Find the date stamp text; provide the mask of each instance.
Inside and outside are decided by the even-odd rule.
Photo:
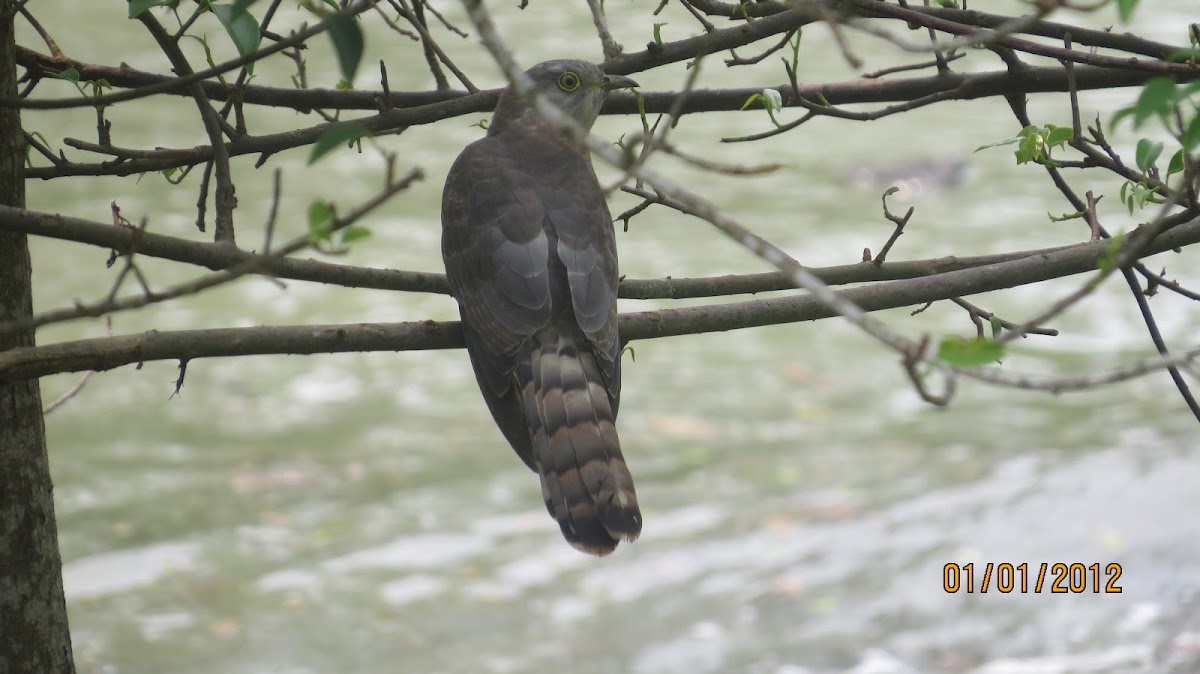
[[[948,563],[943,566],[943,588],[946,593],[985,593],[992,591],[1003,593],[1086,593],[1121,593],[1122,589],[1118,583],[1123,571],[1119,563],[1100,564],[1064,563],[1017,564],[989,562],[985,564],[968,563],[964,564]]]

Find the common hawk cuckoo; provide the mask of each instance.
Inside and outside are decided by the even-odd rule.
[[[616,295],[618,282],[617,259],[612,219],[586,149],[560,136],[510,87],[501,94],[485,137],[465,147],[448,173],[442,199],[442,253],[451,290],[458,303],[467,348],[478,384],[493,418],[519,457],[540,477],[545,505],[571,546],[600,556],[612,552],[620,540],[633,541],[643,525],[632,479],[623,457],[615,427],[621,384]],[[604,74],[597,66],[581,60],[556,60],[537,64],[526,73],[544,97],[590,130],[611,90],[638,86],[632,79]]]

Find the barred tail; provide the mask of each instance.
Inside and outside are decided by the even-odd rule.
[[[641,517],[632,478],[621,452],[611,401],[589,345],[580,349],[575,340],[583,342],[585,338],[560,335],[557,340],[544,345],[531,356],[531,370],[521,383],[524,406],[547,509],[559,524],[565,539],[576,549],[601,556],[612,552],[620,540],[633,541],[640,535]]]

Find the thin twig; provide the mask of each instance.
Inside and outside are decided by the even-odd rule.
[[[1165,269],[1157,275],[1149,269],[1142,263],[1134,264],[1134,269],[1144,276],[1148,282],[1148,287],[1146,293],[1149,297],[1155,293],[1151,291],[1158,287],[1164,287],[1182,296],[1195,301],[1200,301],[1200,294],[1185,287],[1174,281],[1165,278]]]
[[[55,41],[44,28],[27,9],[23,3],[19,8],[19,13],[25,18],[44,41],[53,57],[60,58],[65,56]]]
[[[273,173],[273,184],[272,199],[265,229],[264,241],[262,255],[271,255],[271,247],[278,214],[278,207],[280,203],[282,194],[281,181],[281,169],[277,168]]]
[[[770,55],[775,53],[786,46],[798,29],[793,29],[785,34],[782,39],[776,44],[768,48],[756,56],[747,58],[743,57],[730,58],[725,60],[725,65],[730,67],[737,66],[757,64]]]
[[[1087,201],[1087,206],[1084,212],[1084,216],[1090,228],[1090,240],[1095,241],[1100,239],[1100,226],[1097,214],[1096,206],[1103,195],[1099,198],[1095,197],[1092,191],[1090,190],[1085,193],[1085,197]]]
[[[83,375],[76,383],[52,402],[44,407],[43,412],[43,416],[51,414],[80,392],[96,372],[95,370],[88,370]]]
[[[1131,270],[1127,268],[1121,271],[1132,290],[1136,289],[1133,294],[1151,339],[1160,355],[1164,357],[1169,357],[1170,353],[1144,294],[1140,290],[1138,283]],[[1187,382],[1179,371],[1178,367],[1173,366],[1167,368],[1168,372],[1185,403],[1198,422],[1200,422],[1200,407]]]
[[[23,135],[26,143],[31,146],[55,165],[59,165],[63,160],[53,154],[50,149],[38,140],[37,137],[28,131],[23,130]]]
[[[688,98],[699,78],[704,55],[698,55],[689,66],[687,78],[681,91],[672,103],[672,107],[666,114],[667,124],[662,125],[662,133],[655,133],[664,117],[659,118],[648,132],[637,138],[631,139],[630,143],[642,142],[642,147],[641,151],[633,162],[634,167],[643,165],[658,148],[666,146],[668,136],[677,123]],[[626,170],[607,192],[625,183],[632,174]]]
[[[216,241],[235,245],[233,212],[237,204],[230,168],[230,156],[223,137],[220,117],[212,106],[204,89],[198,82],[189,86],[212,146],[216,183],[214,202],[216,209],[216,220],[214,230]],[[137,17],[147,28],[171,63],[176,73],[183,78],[194,74],[189,62],[177,44],[154,17],[152,12],[144,11]]]
[[[1082,125],[1078,97],[1078,91],[1075,76],[1075,65],[1073,60],[1066,59],[1062,61],[1066,71],[1071,109],[1072,117],[1073,138],[1077,140],[1083,140]],[[1064,37],[1064,48],[1071,51],[1072,45],[1071,36],[1068,32]]]
[[[601,43],[605,60],[609,60],[619,57],[623,52],[623,46],[617,43],[610,32],[601,0],[587,0],[588,5],[591,12],[596,31]]]
[[[450,31],[462,38],[466,38],[470,36],[467,33],[448,21],[432,4],[426,3],[425,8],[431,13]]]
[[[983,322],[995,320],[1004,329],[1014,331],[1018,329],[1018,325],[997,316],[993,313],[985,310],[959,297],[955,297],[950,300],[967,311],[977,329],[978,337],[985,337]],[[1035,334],[1049,336],[1058,336],[1060,332],[1056,329],[1038,327],[1030,330],[1024,334]]]
[[[957,97],[965,90],[960,86],[954,88],[930,94],[898,104],[867,112],[852,112],[830,105],[824,105],[812,102],[797,93],[793,99],[796,104],[808,110],[808,114],[793,122],[782,125],[766,132],[744,136],[722,138],[721,142],[728,143],[745,142],[764,139],[787,132],[810,120],[813,116],[825,116],[858,121],[872,121]]]
[[[862,60],[851,51],[849,44],[842,29],[843,21],[836,15],[823,5],[818,5],[818,10],[829,27],[835,42],[844,59],[850,67],[857,70],[861,68],[863,64]]]
[[[939,75],[946,75],[950,73],[947,61],[941,48],[939,48],[938,40],[936,31],[932,27],[928,27],[927,32],[934,57],[937,70]],[[924,0],[924,5],[927,9],[930,5],[929,0]]]
[[[377,4],[374,9],[391,29],[401,35],[415,42],[420,41],[419,35],[401,27],[389,18]],[[414,22],[415,18],[406,4],[402,5],[400,3],[404,0],[386,0],[397,13],[407,19],[410,23]]]
[[[887,255],[900,236],[915,211],[915,207],[910,207],[904,216],[897,216],[891,213],[887,205],[887,197],[895,191],[895,188],[891,188],[882,194],[882,204],[885,217],[895,225],[894,230],[880,251],[874,258],[870,260],[872,264],[878,267],[884,263]]]
[[[701,24],[706,33],[711,33],[717,30],[714,24],[706,19],[700,12],[695,9],[689,0],[679,0],[681,5]],[[652,13],[657,16],[661,11],[668,4],[669,0],[662,0],[662,4]]]
[[[934,405],[944,407],[950,403],[956,391],[956,379],[952,373],[944,373],[944,386],[942,392],[937,394],[931,392],[926,381],[928,373],[921,372],[922,356],[928,350],[929,336],[923,336],[914,352],[903,354],[902,365],[914,389],[922,400]]]
[[[921,70],[939,65],[939,61],[937,59],[929,61],[925,61],[917,63],[885,68],[859,76],[864,79],[877,79],[892,74],[917,70]],[[957,52],[957,53],[946,55],[941,60],[946,63],[948,63],[968,56],[966,52]]]

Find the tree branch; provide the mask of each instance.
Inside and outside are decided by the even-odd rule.
[[[301,30],[253,53],[230,60],[184,77],[172,78],[136,89],[87,98],[35,99],[5,96],[0,97],[0,107],[35,109],[64,109],[102,105],[106,106],[163,93],[173,93],[185,95],[190,85],[243,67],[300,44],[310,38],[327,31],[329,18],[315,25]],[[380,0],[362,0],[338,12],[352,18],[369,9]],[[53,72],[61,72],[61,68]]]
[[[275,354],[306,354],[367,351],[398,351],[461,348],[463,344],[459,322],[419,321],[389,324],[315,325],[179,331],[151,331],[139,334],[81,340],[35,347],[20,348],[0,353],[0,380],[23,379],[64,372],[110,369],[128,364],[150,361]],[[1009,288],[1095,270],[1098,261],[1107,255],[1107,242],[1096,241],[1049,253],[923,278],[886,282],[840,291],[836,295],[869,312]],[[620,332],[624,340],[631,341],[816,320],[836,316],[836,312],[811,295],[803,294],[761,300],[621,314]],[[1200,217],[1172,228],[1157,237],[1146,254],[1155,254],[1200,242]]]
[[[189,88],[189,92],[195,100],[203,125],[211,143],[217,186],[215,200],[216,212],[215,240],[234,246],[235,242],[233,211],[237,203],[230,170],[230,158],[223,136],[219,118],[200,83],[193,83]],[[178,45],[149,11],[143,11],[139,18],[155,39],[177,73],[183,78],[195,73]]]
[[[1064,67],[1026,67],[1017,72],[997,71],[886,80],[861,80],[799,86],[799,95],[809,101],[823,97],[832,105],[912,100],[937,94],[951,101],[1042,92],[1068,92],[1069,83]],[[70,163],[27,168],[28,178],[52,179],[74,175],[116,175],[116,177],[196,165],[213,159],[212,146],[131,151],[131,157],[94,164]],[[376,133],[425,124],[472,113],[491,111],[498,97],[500,89],[481,91],[478,94],[453,93],[456,98],[417,107],[403,107],[352,120]],[[258,154],[265,156],[314,143],[330,126],[329,122],[275,134],[248,136],[226,143],[230,156]],[[681,113],[740,110],[749,97],[762,91],[762,87],[744,89],[698,89],[690,92]],[[1136,70],[1075,66],[1076,85],[1078,90],[1139,86],[1156,75]],[[648,92],[643,94],[647,113],[665,113],[673,109],[677,92]],[[614,94],[605,106],[605,114],[635,114],[639,110],[632,94]],[[781,93],[785,107],[803,107],[788,83],[773,85]],[[328,92],[330,102],[319,102],[319,107],[337,107],[331,101],[344,93],[361,94],[362,92]],[[1200,70],[1180,78],[1180,81],[1200,79]],[[376,101],[383,95],[377,92],[370,100]],[[132,152],[144,152],[144,156],[133,156]]]
[[[257,266],[258,262],[273,259],[280,259],[314,244],[311,234],[306,233],[291,240],[268,255],[255,255],[245,258],[242,262],[211,274],[158,291],[150,291],[142,278],[143,294],[118,298],[114,297],[122,281],[120,276],[106,299],[93,305],[76,303],[75,307],[44,312],[25,320],[0,323],[0,335],[15,330],[90,317],[104,316],[114,313],[197,293],[232,281],[242,276],[262,271]],[[345,215],[335,217],[327,224],[329,234],[350,226],[384,204],[395,194],[407,188],[414,182],[424,178],[421,169],[413,169],[400,179],[394,179],[392,164],[389,158],[386,182],[381,190]],[[145,234],[142,229],[137,229],[127,255],[132,257]],[[234,248],[226,242],[219,242],[217,246]],[[269,222],[268,229],[274,229]]]
[[[0,229],[88,244],[115,251],[122,255],[135,251],[138,255],[172,260],[218,271],[249,264],[261,275],[293,280],[316,282],[347,287],[441,294],[450,294],[443,274],[341,265],[312,259],[284,258],[148,232],[65,216],[0,206]],[[860,263],[809,269],[812,273],[829,285],[918,278],[1068,250],[1084,244],[974,256],[952,256],[875,264]],[[769,272],[692,278],[622,279],[618,296],[627,299],[686,299],[789,290],[795,289],[782,272]]]

